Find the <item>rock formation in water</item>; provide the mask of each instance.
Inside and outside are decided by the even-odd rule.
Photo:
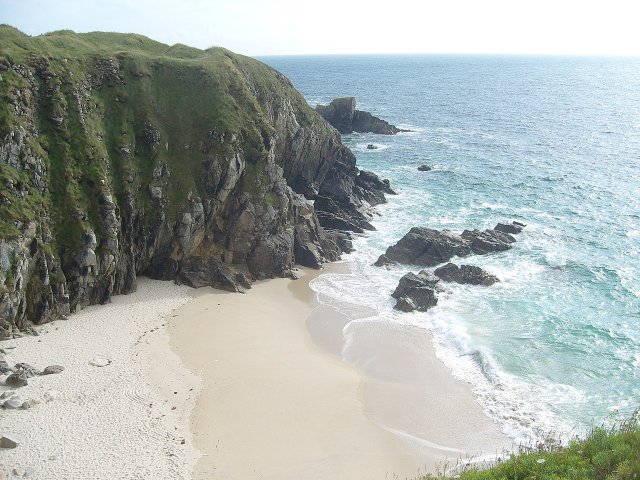
[[[372,133],[390,135],[410,131],[401,129],[364,111],[356,110],[356,102],[354,97],[344,97],[335,99],[328,105],[317,105],[315,110],[342,134],[346,134],[355,132],[364,133]]]
[[[210,285],[240,292],[256,279],[289,275],[295,263],[316,268],[351,248],[348,233],[371,229],[371,205],[385,201],[384,193],[393,193],[387,182],[357,168],[354,155],[341,143],[340,135],[309,106],[284,75],[259,62],[216,47],[204,51],[179,45],[168,46],[137,35],[60,31],[32,38],[8,26],[0,26],[0,338],[72,312],[85,305],[108,302],[112,295],[134,291],[137,275],[176,280],[196,287]]]
[[[387,248],[386,252],[379,257],[375,264],[377,267],[395,263],[422,266],[435,266],[448,261],[455,256],[464,257],[473,254],[483,255],[492,252],[498,252],[510,249],[516,240],[511,234],[505,233],[504,228],[520,232],[525,225],[517,222],[506,224],[500,223],[493,229],[481,230],[465,230],[460,236],[448,230],[437,230],[420,227],[414,227],[395,244]]]
[[[436,294],[437,284],[440,279],[433,274],[425,270],[423,270],[416,274],[409,272],[401,278],[397,287],[391,296],[397,300],[394,308],[406,312],[417,310],[420,311],[425,311],[437,304],[437,298]]]
[[[450,262],[434,270],[434,275],[445,282],[453,282],[461,284],[480,285],[489,286],[500,281],[497,277],[489,273],[480,267],[471,265],[461,265],[459,266]]]

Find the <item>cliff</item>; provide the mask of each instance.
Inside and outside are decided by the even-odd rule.
[[[384,200],[384,192],[392,193],[388,185],[369,172],[359,172],[353,155],[341,142],[339,133],[313,111],[283,75],[258,61],[218,48],[200,50],[180,45],[168,46],[141,36],[98,32],[80,35],[66,30],[31,38],[8,26],[0,26],[0,338],[67,314],[85,305],[108,302],[112,295],[135,291],[137,275],[176,280],[194,286],[211,285],[237,292],[249,287],[252,280],[289,275],[295,263],[316,268],[351,247],[347,232],[370,228],[368,206]]]

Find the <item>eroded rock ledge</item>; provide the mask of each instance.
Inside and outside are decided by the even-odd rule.
[[[347,134],[355,132],[364,133],[373,133],[387,135],[393,135],[402,132],[410,131],[401,129],[367,112],[355,109],[356,103],[355,97],[344,97],[335,99],[328,105],[317,105],[315,110],[342,134]]]

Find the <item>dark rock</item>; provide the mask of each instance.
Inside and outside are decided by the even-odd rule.
[[[16,438],[9,434],[4,434],[0,439],[0,448],[15,448],[17,447],[19,443]]]
[[[422,165],[417,168],[418,172],[419,171],[425,172],[433,170],[432,169],[432,167],[428,165]]]
[[[2,407],[6,409],[20,409],[24,403],[25,402],[23,398],[18,395],[13,395],[6,400],[2,402]]]
[[[18,363],[14,365],[14,370],[17,372],[23,372],[28,378],[32,378],[39,374],[38,373],[37,369],[29,364],[25,363]]]
[[[58,374],[65,370],[63,366],[55,365],[50,365],[52,366],[47,366],[41,373],[40,375]]]
[[[486,230],[482,231],[475,229],[477,230],[465,230],[460,237],[468,241],[472,251],[476,254],[483,255],[488,253],[505,251],[511,248],[511,244],[515,242],[515,238],[508,234],[495,230]]]
[[[352,133],[353,131],[352,123],[355,110],[355,97],[335,98],[329,105],[317,105],[316,110],[323,118],[341,133]]]
[[[459,267],[452,263],[448,263],[445,265],[434,270],[434,275],[447,282],[454,282],[462,284],[481,285],[489,286],[499,281],[498,278],[479,267],[470,265],[462,265]]]
[[[471,254],[470,244],[463,238],[447,230],[441,231],[419,227],[414,227],[393,246],[388,247],[384,255],[380,256],[375,265],[380,266],[396,263],[424,266],[434,266],[447,261],[455,256],[463,257]]]
[[[316,110],[321,116],[342,134],[346,134],[354,132],[392,135],[401,132],[409,131],[400,129],[374,116],[368,112],[361,111],[355,109],[356,103],[354,97],[335,98],[329,105],[317,105]]]
[[[425,270],[423,270],[416,274],[410,272],[406,274],[401,278],[397,287],[392,294],[392,297],[397,299],[404,295],[408,291],[414,288],[426,287],[435,288],[440,279],[433,274]]]
[[[392,297],[398,299],[394,308],[406,312],[415,310],[424,311],[437,304],[436,289],[436,285],[439,279],[429,272],[424,270],[416,274],[411,272],[403,276],[400,280],[398,286],[392,294]]]
[[[368,144],[366,148],[370,150],[374,150],[379,148],[376,145],[372,144]]]
[[[5,384],[10,387],[17,388],[22,387],[28,385],[27,375],[23,372],[16,372],[9,375],[5,381]]]
[[[4,360],[1,360],[0,363],[0,374],[4,374],[8,373],[13,372],[13,368],[9,366],[8,362]]]
[[[522,230],[527,225],[516,221],[512,221],[511,223],[498,223],[494,228],[494,230],[509,234],[519,234]]]
[[[225,264],[213,259],[205,259],[198,257],[191,257],[188,261],[183,264],[177,280],[180,283],[185,284],[193,288],[200,288],[206,286],[212,286],[216,288],[233,292],[243,292],[247,289],[251,288],[251,282],[243,273],[235,271]]]

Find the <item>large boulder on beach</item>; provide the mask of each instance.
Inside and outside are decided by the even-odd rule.
[[[515,238],[509,234],[496,230],[489,230],[489,229],[482,231],[476,229],[472,230],[465,230],[460,237],[467,241],[474,254],[482,255],[493,252],[498,252],[505,251],[512,248],[512,244],[516,242]]]
[[[527,225],[520,222],[514,221],[508,223],[498,223],[494,228],[494,230],[509,234],[520,234],[523,229]]]
[[[394,245],[389,247],[384,254],[380,256],[375,265],[382,266],[396,263],[423,266],[434,266],[446,262],[455,256],[463,257],[471,254],[472,250],[469,242],[460,236],[448,230],[437,230],[419,227],[414,227]]]
[[[500,281],[497,277],[489,273],[480,267],[471,265],[461,265],[459,266],[450,262],[443,266],[438,268],[434,271],[434,275],[438,278],[446,282],[453,282],[461,284],[481,285],[488,286]]]
[[[436,286],[440,279],[431,273],[424,270],[416,274],[409,272],[400,279],[398,286],[391,296],[397,300],[396,304],[394,308],[406,312],[417,310],[420,311],[425,311],[437,304]]]

